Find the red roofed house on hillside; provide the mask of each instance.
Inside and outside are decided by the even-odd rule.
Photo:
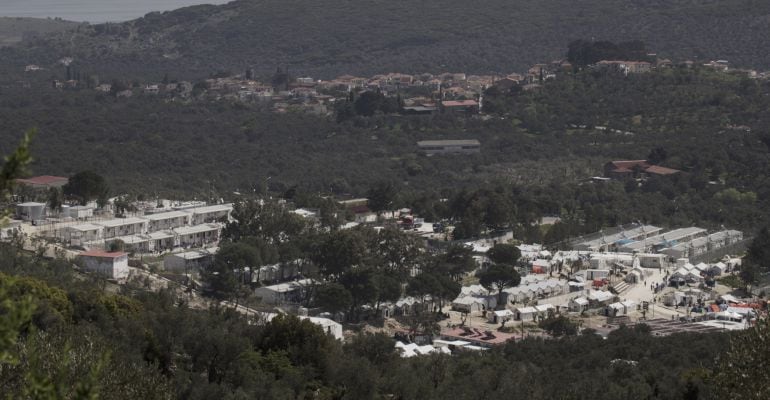
[[[16,183],[20,185],[24,185],[30,187],[34,189],[46,189],[54,187],[58,188],[62,187],[68,183],[68,178],[64,177],[52,176],[44,175],[46,176],[40,176],[22,179],[16,179]]]
[[[115,280],[122,281],[128,278],[129,273],[128,260],[128,254],[124,252],[109,252],[97,250],[83,252],[79,254],[79,258],[83,260],[85,268],[87,271],[96,273]]]
[[[604,173],[606,177],[623,180],[624,179],[637,178],[641,178],[652,175],[662,176],[680,173],[681,171],[674,169],[651,164],[646,160],[626,160],[622,161],[610,161],[604,165]]]
[[[448,100],[441,102],[441,107],[442,111],[447,112],[456,112],[474,114],[479,112],[479,103],[474,100]]]
[[[656,165],[652,165],[643,171],[647,174],[658,175],[670,175],[675,174],[681,172],[680,170],[664,167]]]

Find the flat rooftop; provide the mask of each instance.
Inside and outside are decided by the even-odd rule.
[[[220,212],[231,211],[233,210],[233,204],[221,204],[219,205],[213,205],[200,207],[196,207],[188,210],[192,211],[193,214],[200,214]]]
[[[128,253],[122,252],[110,252],[99,250],[90,250],[92,251],[80,252],[79,256],[87,257],[108,258],[112,259],[128,255]]]
[[[685,228],[681,228],[673,230],[654,236],[646,238],[646,239],[626,244],[622,247],[635,250],[641,250],[648,246],[652,246],[668,242],[677,242],[685,238],[700,234],[706,233],[706,229],[695,227],[689,227]]]
[[[107,240],[110,241],[120,240],[127,244],[131,245],[145,243],[149,242],[150,239],[146,237],[135,235],[130,235],[126,236],[116,237]]]
[[[45,203],[31,202],[24,202],[26,203],[21,203],[17,204],[17,206],[22,207],[35,207],[46,206],[46,204]]]
[[[150,239],[155,240],[160,240],[172,238],[176,235],[173,232],[169,231],[158,231],[156,232],[152,232],[147,235]]]
[[[204,258],[209,257],[214,255],[218,249],[214,250],[202,249],[204,250],[200,250],[190,251],[179,253],[175,253],[167,255],[166,258],[170,257],[174,257],[181,258],[185,260],[195,260]]]
[[[170,219],[186,217],[190,216],[190,212],[178,211],[170,211],[154,214],[145,214],[142,218],[152,221],[156,221]]]
[[[421,141],[417,142],[418,146],[421,147],[447,146],[480,146],[480,141],[473,139],[469,140],[429,140]]]
[[[186,235],[198,233],[208,232],[218,230],[223,226],[220,224],[212,223],[203,224],[194,226],[189,226],[174,228],[173,231],[177,234],[182,235]]]
[[[103,221],[94,222],[94,224],[109,228],[130,225],[139,224],[143,224],[148,222],[144,219],[133,217],[128,218],[119,218]]]
[[[262,288],[264,289],[280,293],[289,292],[303,287],[314,283],[314,280],[310,279],[302,279],[302,280],[286,282],[264,287]]]
[[[641,226],[621,231],[620,232],[580,243],[578,243],[578,246],[584,246],[589,248],[600,247],[605,245],[613,244],[624,239],[634,239],[647,234],[655,234],[663,230],[662,228],[650,225]]]
[[[90,231],[100,230],[103,229],[103,226],[87,223],[83,223],[85,224],[81,224],[70,226],[69,228],[70,230],[81,231],[81,232]]]

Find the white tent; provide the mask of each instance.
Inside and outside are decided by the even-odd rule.
[[[743,316],[748,316],[750,317],[756,315],[755,311],[751,308],[745,307],[729,307],[725,310],[728,312],[739,314]]]
[[[637,304],[636,302],[629,300],[621,302],[613,303],[608,306],[608,316],[616,316],[627,315],[634,310]]]
[[[548,310],[555,310],[556,308],[554,305],[550,304],[542,304],[540,305],[536,305],[535,308],[540,316],[544,318],[548,315]]]
[[[626,300],[622,302],[621,302],[627,309],[631,310],[637,306],[638,304],[638,303],[632,300]]]
[[[568,306],[569,306],[570,311],[579,312],[580,312],[584,311],[587,307],[589,303],[588,299],[587,299],[583,297],[579,297],[577,298],[571,299]]]
[[[484,296],[489,295],[489,291],[480,285],[470,285],[468,286],[463,286],[461,289],[461,295],[470,296]]]
[[[330,334],[337,340],[343,340],[343,330],[342,325],[328,318],[299,316],[299,318],[304,320],[308,320],[313,323],[321,327],[325,333]]]
[[[671,274],[671,278],[686,278],[690,271],[690,270],[687,269],[683,267],[676,270],[676,271]]]
[[[694,282],[699,282],[703,281],[703,278],[697,270],[694,270],[689,272],[685,278],[689,281]]]
[[[420,346],[414,343],[405,344],[401,342],[397,341],[395,345],[396,349],[400,352],[401,357],[407,358],[416,356],[421,355],[425,355],[430,354],[436,352],[445,352],[431,345],[426,345]]]
[[[514,308],[515,315],[517,320],[526,321],[534,321],[536,314],[537,316],[538,310],[534,307],[522,307],[518,308]]]
[[[486,302],[482,299],[472,296],[462,296],[455,299],[452,303],[452,308],[469,313],[483,310]]]
[[[591,300],[596,301],[601,303],[604,302],[610,301],[614,296],[613,294],[607,291],[597,291],[591,290],[589,293],[588,299]]]
[[[642,281],[643,279],[643,273],[641,270],[637,269],[632,269],[626,276],[624,280],[629,283],[637,283]]]
[[[743,319],[743,315],[733,312],[725,310],[726,311],[722,311],[715,313],[711,313],[711,314],[714,318],[715,319],[719,320],[738,321],[742,321]]]
[[[742,301],[733,295],[727,294],[719,296],[726,302],[731,303],[741,303]]]
[[[727,265],[722,262],[719,262],[715,264],[710,268],[710,272],[715,275],[720,275],[726,272],[727,272]]]
[[[491,313],[488,313],[489,321],[491,323],[501,323],[513,319],[514,313],[510,310],[507,309],[503,310],[497,310]]]

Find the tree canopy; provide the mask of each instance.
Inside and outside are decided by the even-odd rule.
[[[96,200],[102,207],[106,202],[109,192],[109,187],[104,177],[92,171],[83,171],[77,173],[69,178],[69,182],[63,187],[64,194],[75,199],[82,205],[84,205],[91,201]]]
[[[500,264],[515,265],[519,260],[521,256],[521,252],[518,247],[512,244],[507,244],[497,243],[487,252],[487,256],[494,264]]]
[[[491,291],[497,291],[498,295],[498,307],[502,308],[506,305],[503,302],[503,291],[504,289],[517,286],[521,282],[521,277],[512,265],[498,264],[493,264],[484,271],[478,272],[479,282],[482,286]]]

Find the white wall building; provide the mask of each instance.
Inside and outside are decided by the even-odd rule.
[[[216,253],[218,249],[204,249],[202,250],[198,250],[172,254],[167,255],[163,260],[164,270],[176,273],[196,273],[212,264]]]
[[[147,230],[147,220],[141,218],[131,217],[129,218],[118,218],[105,221],[94,222],[94,224],[104,227],[103,234],[104,238],[107,239],[123,236],[146,234]]]
[[[221,223],[206,223],[201,225],[189,226],[185,226],[173,229],[173,231],[177,236],[177,245],[183,247],[200,247],[218,241],[222,225]]]
[[[301,301],[307,289],[315,283],[312,279],[304,279],[302,280],[287,282],[275,285],[259,287],[260,288],[255,289],[255,295],[261,298],[263,303],[272,304],[276,304],[297,303]]]
[[[46,203],[29,202],[24,203],[16,204],[16,214],[17,218],[27,221],[36,221],[45,218],[46,214]]]
[[[217,222],[223,220],[223,219],[230,220],[233,208],[232,204],[219,204],[217,205],[213,205],[188,209],[186,210],[192,213],[191,222],[192,225],[198,225],[206,223]]]
[[[93,216],[94,209],[89,206],[70,206],[67,210],[67,216],[68,216],[74,219],[80,219],[89,218]]]
[[[150,242],[150,250],[159,252],[167,250],[171,250],[177,245],[176,240],[176,234],[172,231],[165,230],[163,231],[150,232],[147,236]]]
[[[121,280],[127,279],[129,274],[128,259],[128,254],[124,252],[86,251],[78,255],[83,260],[86,271],[93,272],[104,276],[110,279]]]
[[[189,225],[192,217],[192,214],[182,211],[171,211],[155,214],[149,214],[142,217],[148,221],[147,228],[148,232],[153,232],[171,229]]]

